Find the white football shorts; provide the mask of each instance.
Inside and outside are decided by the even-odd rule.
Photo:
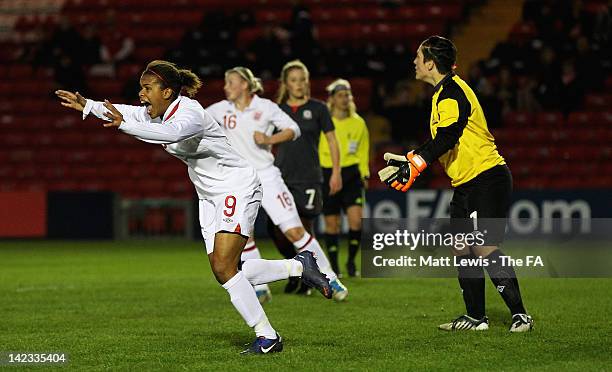
[[[277,226],[284,232],[291,228],[303,226],[299,217],[298,211],[292,194],[284,182],[280,171],[275,165],[261,170],[257,170],[258,175],[262,183],[263,189],[263,193],[262,206],[272,221]]]
[[[262,190],[260,186],[259,187],[232,191],[220,194],[212,198],[202,199],[199,200],[199,219],[203,238],[205,243],[207,254],[214,252],[214,244],[215,234],[220,231],[235,232],[247,237],[251,237],[254,232],[254,225],[262,198]]]

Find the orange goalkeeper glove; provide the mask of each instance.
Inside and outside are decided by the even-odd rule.
[[[387,166],[378,172],[379,176],[382,182],[399,191],[405,192],[411,187],[415,180],[427,166],[427,164],[421,156],[414,154],[412,150],[405,156],[388,153],[384,153],[384,160],[387,161]]]

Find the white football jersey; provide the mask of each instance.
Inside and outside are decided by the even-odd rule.
[[[267,99],[254,95],[250,105],[243,111],[239,111],[233,103],[227,100],[220,101],[210,106],[206,109],[222,127],[234,148],[258,170],[273,166],[274,160],[270,145],[257,145],[254,139],[254,132],[259,131],[269,136],[273,134],[275,129],[282,130],[288,128],[294,131],[294,140],[300,136],[299,126],[275,103]]]
[[[180,95],[176,100],[171,103],[162,118],[151,119],[144,106],[135,106],[118,104],[114,105],[123,115],[124,121],[119,127],[120,130],[145,142],[156,144],[162,144],[165,150],[187,164],[189,177],[193,183],[200,198],[211,198],[237,188],[256,188],[260,182],[253,167],[239,155],[237,151],[232,147],[219,125],[203,108],[198,101]],[[99,118],[109,121],[103,114],[107,111],[102,102],[88,100],[82,114],[84,119],[90,112]]]

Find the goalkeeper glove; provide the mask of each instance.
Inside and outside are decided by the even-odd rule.
[[[405,156],[388,153],[384,153],[384,160],[387,161],[387,166],[378,172],[379,176],[382,182],[399,191],[406,192],[412,185],[421,172],[427,167],[427,164],[421,156],[414,154],[412,150]]]

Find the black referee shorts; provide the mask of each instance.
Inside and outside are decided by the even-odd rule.
[[[472,232],[476,230],[484,233],[485,245],[499,245],[503,240],[507,216],[510,205],[512,190],[512,178],[509,168],[505,165],[498,165],[483,172],[470,181],[455,188],[450,205],[451,226],[454,232]]]
[[[331,177],[332,169],[328,168],[322,168],[324,177],[323,188],[323,215],[333,215],[340,214],[342,210],[345,210],[349,207],[354,205],[363,206],[365,201],[365,191],[358,165],[352,165],[341,169],[341,173],[343,185],[342,189],[337,193],[333,195],[329,196],[329,181]]]

